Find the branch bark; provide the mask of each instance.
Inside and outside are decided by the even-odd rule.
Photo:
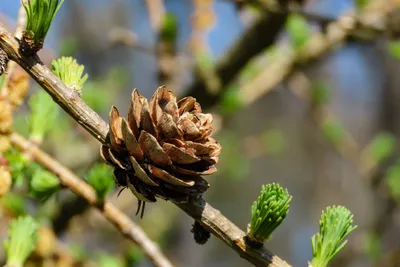
[[[98,199],[96,193],[92,187],[86,183],[81,178],[77,176],[70,170],[65,167],[49,155],[44,152],[38,147],[14,132],[11,136],[11,141],[13,145],[22,151],[30,154],[34,160],[53,173],[60,179],[62,185],[68,188],[77,195],[83,198],[92,206],[96,207],[103,215],[107,220],[114,224],[117,229],[129,239],[138,245],[155,265],[161,267],[171,267],[173,266],[160,250],[157,245],[148,238],[144,231],[122,212],[113,205],[107,201],[101,202]]]
[[[222,215],[220,211],[214,208],[201,198],[197,200],[192,200],[188,203],[174,203],[182,210],[197,221],[201,223],[206,229],[219,238],[226,244],[236,251],[241,257],[251,262],[254,266],[281,267],[290,267],[290,265],[286,262],[263,247],[260,249],[255,249],[246,245],[245,240],[244,242],[245,233],[230,221],[226,217]]]
[[[0,22],[0,48],[4,50],[10,58],[23,68],[40,86],[50,94],[55,102],[59,105],[79,123],[92,135],[102,143],[104,143],[108,132],[108,124],[96,113],[85,104],[74,91],[64,85],[48,68],[43,65],[38,56],[26,56],[19,51],[19,43],[6,29]],[[243,257],[256,266],[290,267],[290,265],[272,253],[265,249],[256,249],[246,246],[243,239],[245,233],[225,217],[217,210],[213,208],[203,200],[193,200],[189,203],[177,205],[206,228],[214,235],[223,241]],[[50,170],[59,175],[64,175],[64,184],[76,193],[88,200],[91,205],[98,205],[95,193],[87,184],[80,182],[79,178],[48,155],[37,149],[33,148],[36,160]],[[104,206],[96,206],[102,210],[105,216],[111,221],[125,234],[129,237],[133,239],[131,229],[135,229],[135,225],[122,213],[107,202]],[[16,145],[23,149],[28,149],[28,143],[18,135],[12,134],[12,142]],[[115,221],[116,215],[121,221]]]
[[[4,96],[7,96],[9,91],[9,82],[15,69],[17,66],[16,62],[11,61],[7,64],[7,72],[5,75],[4,81],[1,89],[0,94]],[[15,37],[20,38],[21,38],[26,22],[26,13],[24,7],[21,5],[18,12],[18,17],[16,25],[15,33]]]
[[[58,105],[62,107],[65,111],[81,125],[93,136],[101,142],[104,143],[108,130],[108,125],[97,113],[90,109],[78,95],[78,94],[63,84],[41,61],[37,55],[31,56],[26,56],[22,55],[19,49],[19,42],[9,32],[1,22],[0,24],[0,48],[4,50],[9,55],[10,59],[14,61],[24,69],[36,82],[42,86]]]

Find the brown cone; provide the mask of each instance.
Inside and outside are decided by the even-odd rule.
[[[127,120],[119,115],[117,108],[112,107],[110,114],[110,129],[107,145],[102,145],[101,154],[105,161],[116,168],[114,172],[118,184],[130,188],[133,193],[141,201],[156,202],[155,196],[181,202],[187,201],[189,196],[200,195],[208,189],[209,185],[201,176],[215,173],[219,154],[221,149],[220,145],[210,136],[212,132],[212,114],[203,114],[200,105],[193,97],[185,97],[177,102],[174,95],[164,86],[158,88],[149,103],[135,88],[133,92]]]

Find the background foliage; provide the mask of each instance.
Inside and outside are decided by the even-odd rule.
[[[397,266],[390,256],[400,252],[399,211],[396,207],[400,198],[400,169],[398,137],[400,133],[398,78],[400,45],[396,38],[386,36],[369,39],[351,38],[318,61],[298,68],[311,85],[309,101],[305,101],[294,92],[293,83],[284,82],[249,106],[244,105],[238,90],[280,56],[278,49],[282,44],[289,44],[296,50],[300,50],[311,34],[320,24],[297,14],[289,17],[277,41],[246,65],[217,104],[210,111],[217,114],[216,129],[221,129],[215,138],[221,142],[223,150],[218,168],[219,172],[208,179],[211,185],[204,198],[244,230],[251,219],[251,205],[259,194],[261,185],[276,182],[288,189],[293,198],[290,210],[285,221],[275,232],[267,247],[295,266],[302,266],[313,256],[309,237],[318,232],[320,213],[328,205],[343,205],[353,212],[358,229],[331,266]],[[126,114],[129,97],[133,88],[138,88],[143,95],[149,97],[162,81],[160,77],[156,46],[159,38],[152,28],[144,1],[67,0],[59,11],[40,54],[48,66],[58,56],[74,56],[90,75],[81,94],[86,103],[105,118],[112,103],[121,108],[121,113]],[[130,245],[115,229],[84,202],[55,184],[46,183],[46,188],[35,182],[38,175],[45,176],[47,181],[55,181],[52,176],[17,151],[11,150],[6,157],[12,162],[14,190],[0,200],[3,215],[33,215],[42,225],[51,226],[75,258],[94,261],[95,266],[149,266],[137,248]],[[263,12],[253,6],[238,10],[233,0],[214,0],[211,14],[199,28],[204,30],[204,46],[200,51],[192,44],[195,37],[192,33],[194,23],[191,16],[195,10],[192,1],[166,0],[164,5],[173,18],[166,22],[163,33],[176,42],[176,57],[180,66],[169,67],[176,71],[173,91],[182,96],[195,79],[194,64],[199,65],[205,75],[247,29],[251,19]],[[99,187],[104,194],[113,188],[111,170],[102,164],[98,155],[99,144],[56,106],[33,82],[28,101],[14,116],[14,129],[42,143],[43,149],[93,184],[100,182],[95,177],[109,177]],[[161,201],[148,206],[144,218],[135,217],[136,200],[129,191],[124,192],[117,198],[115,190],[108,198],[134,219],[158,243],[177,266],[250,266],[246,261],[239,260],[233,251],[213,237],[205,246],[197,247],[190,232],[192,220],[168,203]],[[304,9],[328,19],[334,19],[345,12],[359,9],[366,1],[336,0],[309,0]],[[374,162],[378,163],[377,171],[365,174],[341,152],[341,145],[347,141],[350,135],[362,149],[362,163],[366,166]],[[0,18],[13,27],[20,1],[3,0],[0,4]],[[115,30],[123,28],[134,32],[138,42],[133,46],[121,44],[113,38]],[[328,107],[334,116],[318,122],[314,116],[321,106]],[[1,235],[6,238],[6,220],[0,219]],[[174,25],[177,20],[177,29],[168,29]]]

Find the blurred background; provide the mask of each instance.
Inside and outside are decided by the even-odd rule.
[[[292,74],[279,82],[270,82],[281,75],[282,70],[274,68],[290,55],[285,52],[287,47],[295,51],[312,35],[326,30],[326,25],[346,13],[355,12],[362,1],[342,0],[319,0],[297,1],[290,15],[280,7],[268,9],[257,3],[263,1],[197,0],[66,0],[55,19],[40,55],[46,65],[59,56],[73,56],[84,66],[90,77],[83,91],[83,99],[105,119],[112,104],[118,106],[122,114],[126,114],[132,88],[138,88],[141,94],[150,97],[159,85],[166,84],[179,96],[192,95],[198,99],[206,111],[215,114],[216,138],[223,146],[218,173],[206,178],[212,186],[203,197],[244,231],[250,221],[252,205],[264,184],[278,182],[294,196],[289,214],[267,245],[270,250],[295,266],[305,266],[311,258],[310,237],[317,232],[321,212],[327,205],[344,205],[353,212],[358,229],[350,235],[348,244],[330,266],[400,266],[400,214],[397,205],[400,193],[400,165],[399,158],[400,110],[399,71],[400,47],[393,32],[377,32],[361,29],[317,59],[282,66]],[[28,197],[23,199],[26,210],[47,221],[71,255],[82,260],[107,258],[112,266],[152,266],[150,262],[95,210],[69,192],[62,192],[43,203]],[[251,266],[231,249],[213,236],[203,247],[196,244],[190,231],[193,220],[174,206],[161,200],[148,206],[143,220],[136,216],[136,198],[125,190],[118,198],[113,194],[108,198],[138,223],[162,248],[176,266]],[[43,142],[43,149],[84,177],[95,163],[101,162],[98,155],[99,144],[60,110],[55,128],[49,132]],[[1,0],[0,5],[0,18],[10,29],[14,28],[20,2],[15,0]],[[14,115],[14,127],[18,132],[29,134],[27,119],[30,110],[27,104]],[[259,88],[260,92],[250,100],[245,88]],[[34,95],[38,88],[33,82],[29,95]],[[1,228],[4,238],[7,224],[2,223]]]

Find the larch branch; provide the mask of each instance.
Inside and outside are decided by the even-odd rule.
[[[55,102],[59,105],[89,132],[102,143],[104,143],[108,132],[108,124],[95,112],[83,102],[75,92],[63,84],[40,60],[38,56],[26,56],[19,51],[19,43],[6,29],[1,23],[0,26],[0,48],[4,50],[10,58],[23,68],[37,83],[51,95]],[[245,233],[225,217],[217,210],[213,208],[203,200],[201,199],[184,204],[178,204],[179,207],[209,230],[214,235],[223,241],[233,249],[238,252],[240,256],[257,266],[286,267],[290,267],[290,265],[272,253],[265,249],[254,249],[245,245],[243,238]],[[64,177],[63,184],[70,188],[76,193],[88,200],[93,205],[97,205],[95,193],[91,187],[84,183],[71,172],[49,156],[37,148],[32,148],[31,152],[36,154],[35,158],[40,163],[60,176]],[[130,220],[125,215],[108,203],[97,208],[102,209],[104,215],[110,220],[124,233],[130,237],[133,233],[131,230],[134,226]],[[12,134],[12,142],[24,150],[29,147],[19,135]],[[120,220],[115,222],[116,215]]]

